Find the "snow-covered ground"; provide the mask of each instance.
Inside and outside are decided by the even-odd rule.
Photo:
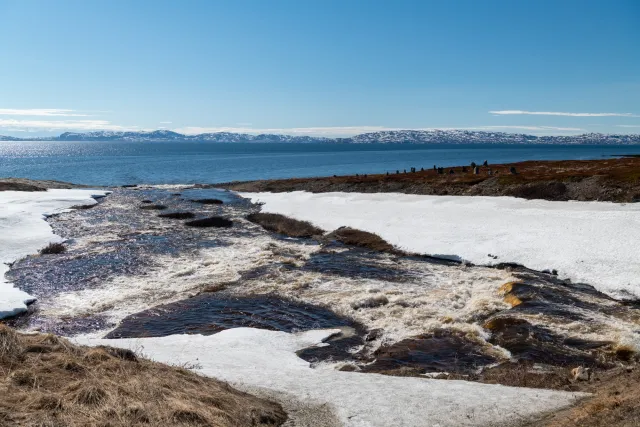
[[[62,211],[76,205],[88,205],[96,203],[91,195],[104,195],[105,192],[90,190],[66,189],[54,189],[44,192],[22,192],[10,191],[0,192],[0,318],[11,316],[26,310],[26,304],[35,300],[33,296],[15,288],[3,278],[9,268],[7,264],[27,255],[35,253],[50,242],[61,241],[60,237],[55,235],[44,219],[45,215]]]
[[[490,265],[503,262],[515,262],[537,270],[556,269],[561,277],[590,284],[614,297],[640,297],[640,204],[619,204],[600,202],[558,202],[500,197],[434,196],[387,193],[321,193],[294,192],[290,193],[246,193],[240,195],[264,204],[262,211],[282,214],[310,222],[328,231],[347,226],[376,233],[391,243],[407,251],[443,257],[462,259],[479,265]]]
[[[295,419],[297,410],[306,407],[327,406],[343,426],[481,426],[496,425],[507,426],[535,415],[559,409],[573,403],[580,394],[538,389],[517,388],[468,382],[387,376],[338,371],[331,369],[311,369],[308,363],[296,356],[296,351],[319,343],[336,331],[324,330],[294,334],[248,328],[235,328],[209,336],[195,335],[175,335],[157,338],[105,340],[84,338],[75,338],[76,343],[87,345],[106,345],[132,349],[160,362],[194,367],[197,372],[227,381],[244,390],[271,397],[281,403]]]

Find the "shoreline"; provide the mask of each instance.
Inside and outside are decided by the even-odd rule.
[[[281,192],[304,191],[315,193],[341,192],[376,193],[397,193],[427,195],[486,196],[508,196],[526,199],[539,199],[553,201],[606,201],[620,203],[631,203],[640,202],[640,157],[623,157],[614,159],[596,160],[531,161],[483,166],[479,165],[476,175],[471,165],[441,168],[440,173],[432,167],[411,171],[411,167],[393,174],[381,174],[265,180],[220,183],[201,186],[222,188],[238,192]]]

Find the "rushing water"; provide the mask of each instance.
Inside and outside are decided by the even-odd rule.
[[[554,145],[504,145],[486,144],[458,145],[336,144],[293,144],[237,143],[231,144],[184,142],[88,142],[41,141],[37,142],[0,142],[0,177],[19,177],[37,179],[50,179],[95,185],[117,185],[141,183],[153,184],[184,183],[211,183],[259,179],[338,175],[361,173],[381,173],[414,167],[451,166],[487,160],[492,163],[500,163],[531,160],[594,159],[624,154],[640,154],[640,146]]]

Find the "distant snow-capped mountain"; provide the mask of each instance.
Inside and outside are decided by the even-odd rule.
[[[181,142],[185,141],[227,143],[338,143],[361,144],[379,143],[398,144],[467,144],[480,143],[511,144],[601,144],[605,145],[620,144],[628,145],[635,144],[640,144],[640,135],[607,134],[593,133],[571,136],[538,136],[498,132],[459,130],[411,130],[385,131],[366,133],[347,138],[333,138],[268,134],[253,135],[242,133],[219,132],[194,135],[186,135],[167,130],[159,130],[150,132],[130,132],[99,131],[82,133],[66,132],[57,137],[48,137],[24,139],[11,137],[0,136],[0,140],[10,141],[31,140],[92,141],[128,141],[137,142],[170,141]]]
[[[127,132],[99,131],[84,133],[79,133],[67,132],[54,139],[69,141],[135,141],[139,142],[150,141],[197,141],[226,143],[249,142],[264,142],[297,143],[320,142],[333,142],[332,139],[303,136],[264,134],[255,135],[225,132],[209,133],[194,135],[186,135],[171,131],[165,130],[160,130],[149,132]]]

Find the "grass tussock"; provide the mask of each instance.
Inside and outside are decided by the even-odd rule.
[[[280,214],[264,213],[252,213],[246,217],[250,221],[261,226],[267,230],[285,235],[290,237],[307,238],[324,234],[323,230],[317,227],[313,226],[310,222],[293,219]]]
[[[217,380],[199,376],[185,369],[152,362],[138,356],[132,351],[108,347],[90,348],[76,346],[61,338],[51,335],[26,335],[17,333],[7,326],[0,325],[0,379],[3,391],[0,401],[0,425],[9,427],[30,425],[78,427],[83,426],[218,426],[222,427],[279,426],[287,419],[279,405],[238,391]],[[36,347],[38,351],[27,351]]]
[[[61,243],[50,243],[38,252],[42,255],[55,254],[60,254],[65,252],[66,251],[66,247]]]
[[[195,214],[191,212],[169,212],[171,213],[166,213],[160,214],[157,216],[161,218],[174,219],[179,219],[181,220],[186,219],[190,219],[195,218]]]
[[[189,221],[185,222],[185,226],[205,228],[210,227],[225,228],[229,228],[233,226],[233,221],[218,216],[211,217]]]
[[[379,236],[373,233],[347,227],[340,227],[327,236],[328,237],[345,244],[361,247],[377,251],[381,251],[390,252],[394,251],[394,247]]]

